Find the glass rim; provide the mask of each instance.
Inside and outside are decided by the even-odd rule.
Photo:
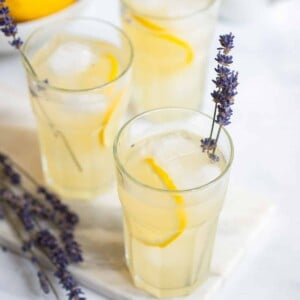
[[[230,154],[229,159],[226,163],[226,166],[218,176],[204,184],[192,188],[184,189],[170,190],[166,188],[159,188],[148,185],[140,181],[133,176],[128,172],[119,158],[118,151],[118,143],[123,132],[127,127],[130,124],[146,115],[156,112],[171,110],[176,111],[183,111],[200,115],[212,120],[212,117],[205,113],[195,110],[186,108],[170,107],[164,107],[166,108],[161,108],[149,110],[141,113],[135,116],[126,122],[121,128],[116,136],[114,140],[113,147],[113,154],[116,165],[120,170],[122,172],[132,181],[136,184],[143,187],[151,190],[170,194],[179,193],[184,193],[196,191],[201,190],[220,180],[229,171],[233,161],[234,155],[234,147],[232,139],[230,135],[224,127],[220,130],[224,132],[229,142],[230,148]]]
[[[189,13],[184,14],[180,15],[172,16],[158,16],[141,13],[137,10],[130,6],[130,4],[128,4],[126,0],[121,0],[121,3],[127,8],[134,12],[138,15],[144,17],[156,20],[160,20],[165,21],[169,20],[172,21],[185,19],[193,16],[198,14],[199,13],[206,11],[215,4],[215,3],[220,0],[212,0],[204,7],[199,9],[195,9],[195,10]]]
[[[133,46],[131,41],[127,34],[122,29],[108,21],[102,19],[90,17],[75,17],[71,18],[68,18],[54,22],[51,22],[38,27],[29,35],[22,47],[25,57],[22,54],[21,59],[23,64],[26,70],[27,74],[29,74],[34,81],[38,83],[42,87],[46,87],[59,92],[67,92],[78,93],[89,92],[104,88],[108,86],[122,78],[128,71],[131,67],[133,62],[134,54]],[[89,88],[77,89],[71,89],[59,87],[50,84],[45,82],[45,80],[42,80],[37,77],[28,66],[26,62],[26,51],[30,43],[34,36],[52,24],[56,24],[60,23],[61,24],[70,22],[74,22],[77,21],[93,21],[103,25],[107,25],[121,34],[126,40],[129,46],[130,51],[130,55],[128,61],[126,65],[117,77],[100,85]]]

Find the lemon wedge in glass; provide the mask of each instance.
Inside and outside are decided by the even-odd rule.
[[[169,245],[181,235],[184,231],[187,225],[187,218],[184,206],[185,204],[184,198],[180,195],[175,193],[171,195],[171,196],[175,202],[176,208],[176,216],[178,225],[177,231],[170,236],[165,238],[157,242],[150,242],[151,237],[147,241],[143,240],[144,243],[150,246],[158,247],[163,248]],[[168,190],[172,191],[173,190],[176,192],[177,188],[172,179],[165,170],[158,165],[154,158],[145,158],[144,162],[150,167],[152,172],[157,176],[162,183]]]
[[[184,63],[189,64],[193,61],[194,57],[194,53],[192,47],[184,40],[171,33],[169,33],[167,29],[141,16],[133,15],[133,19],[140,25],[148,29],[154,34],[152,44],[153,47],[149,48],[154,50],[154,55],[156,51],[159,54],[167,52],[165,51],[170,51],[170,44],[179,48],[184,51],[185,57]],[[174,49],[170,54],[176,53]]]
[[[127,86],[118,93],[107,108],[107,109],[104,114],[104,116],[101,123],[101,128],[99,134],[99,142],[101,146],[108,146],[108,144],[112,141],[114,133],[117,130],[118,124],[114,117],[114,116],[118,117],[116,112],[119,107],[122,100],[127,90]]]

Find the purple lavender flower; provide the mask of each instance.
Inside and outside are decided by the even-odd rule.
[[[80,296],[83,294],[82,290],[78,287],[77,283],[70,273],[70,272],[63,268],[55,272],[55,276],[58,278],[60,283],[67,292],[68,290],[68,299],[71,300],[85,300],[85,298]]]
[[[209,158],[214,162],[218,162],[219,160],[219,158],[216,154],[212,153],[208,153]]]
[[[51,261],[57,269],[55,275],[59,280],[64,289],[69,292],[68,296],[70,300],[77,300],[75,299],[81,300],[86,299],[79,296],[84,292],[78,287],[77,283],[71,274],[66,268],[69,265],[68,260],[63,250],[59,245],[57,240],[54,235],[53,235],[47,230],[41,230],[37,235],[35,241],[38,246],[45,252],[46,252],[47,256]]]
[[[236,89],[238,85],[238,73],[229,69],[227,66],[233,62],[232,56],[227,55],[234,46],[233,43],[234,37],[231,33],[228,35],[224,35],[220,37],[220,42],[223,47],[221,48],[223,53],[219,52],[216,59],[219,64],[216,69],[217,75],[216,80],[213,80],[217,88],[212,94],[213,99],[217,106],[218,112],[215,122],[222,126],[226,126],[230,124],[230,119],[233,112],[231,107],[234,103],[234,97],[237,93]]]
[[[7,156],[0,152],[0,164],[2,164],[6,162],[7,158]]]
[[[70,231],[66,231],[61,234],[61,240],[63,241],[66,253],[71,261],[75,263],[78,263],[83,261],[82,253],[80,245],[78,244],[74,238],[74,234]]]
[[[4,171],[5,175],[9,178],[10,182],[14,185],[18,185],[20,182],[20,178],[19,174],[18,174],[14,171],[10,165],[4,163]]]
[[[17,32],[17,27],[13,19],[10,15],[10,11],[8,6],[5,6],[5,0],[0,0],[0,31],[7,37],[11,37],[12,39],[9,43],[14,47],[17,49],[20,49],[23,43],[23,42],[20,37],[17,36],[18,30]]]
[[[69,263],[67,258],[63,250],[59,245],[57,240],[54,235],[47,230],[48,229],[43,229],[36,234],[35,240],[35,244],[44,251],[47,255],[47,256],[53,264],[55,266],[58,268],[65,268],[67,267]]]
[[[233,57],[231,56],[225,55],[227,54],[221,54],[220,51],[217,55],[217,57],[215,59],[218,63],[224,66],[227,66],[233,63]]]
[[[234,98],[237,94],[238,78],[238,73],[230,69],[229,67],[233,62],[233,57],[229,53],[234,47],[234,37],[231,32],[230,34],[221,35],[219,40],[221,47],[217,48],[218,53],[215,59],[218,63],[217,67],[215,69],[217,76],[213,82],[217,88],[211,93],[212,98],[215,103],[215,107],[210,136],[201,140],[201,145],[203,152],[207,152],[211,160],[217,162],[219,159],[215,152],[220,133],[222,127],[231,124],[230,120],[233,113],[232,106],[234,103]],[[219,128],[215,139],[212,138],[214,131],[214,126],[216,122],[219,126]]]
[[[50,291],[49,284],[45,275],[45,274],[39,271],[38,273],[37,273],[40,284],[40,285],[42,289],[45,294],[49,294]]]
[[[31,240],[27,240],[29,241],[25,241],[22,246],[21,248],[23,252],[27,252],[31,250],[33,245],[33,241]]]
[[[62,218],[61,222],[65,228],[73,229],[75,225],[79,222],[79,219],[77,215],[70,211],[66,205],[62,203],[58,197],[54,194],[50,192],[45,188],[40,186],[37,190],[38,193],[42,195],[47,202],[51,205],[53,209],[61,215],[62,215],[63,220]]]
[[[215,140],[210,138],[203,138],[205,139],[201,139],[201,142],[202,152],[213,150],[215,146]]]
[[[35,225],[32,214],[30,212],[30,208],[25,206],[16,213],[23,224],[24,227],[26,231],[32,231],[35,227]]]
[[[234,37],[232,33],[228,33],[230,34],[221,35],[219,38],[219,41],[222,47],[217,48],[217,50],[222,50],[226,54],[232,49],[234,48]]]

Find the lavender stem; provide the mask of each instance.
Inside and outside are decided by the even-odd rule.
[[[220,134],[222,126],[223,125],[219,125],[218,131],[217,134],[215,141],[215,145],[213,149],[213,152],[212,152],[214,155],[217,147],[217,145]]]
[[[211,140],[212,138],[213,133],[214,129],[215,120],[217,109],[217,104],[215,104],[214,112],[212,125],[211,128],[209,139]]]

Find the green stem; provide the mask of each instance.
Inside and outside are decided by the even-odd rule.
[[[25,63],[29,69],[33,74],[37,79],[37,74],[34,69],[27,57],[24,52],[20,49],[19,50],[19,51],[21,55],[24,60]]]
[[[215,146],[213,150],[213,153],[214,155],[217,147],[217,145],[220,134],[222,126],[223,125],[219,125],[218,131],[217,134],[215,141]]]
[[[211,140],[213,134],[215,122],[215,120],[217,109],[217,104],[215,104],[214,112],[212,126],[211,125],[211,130],[209,138]]]

